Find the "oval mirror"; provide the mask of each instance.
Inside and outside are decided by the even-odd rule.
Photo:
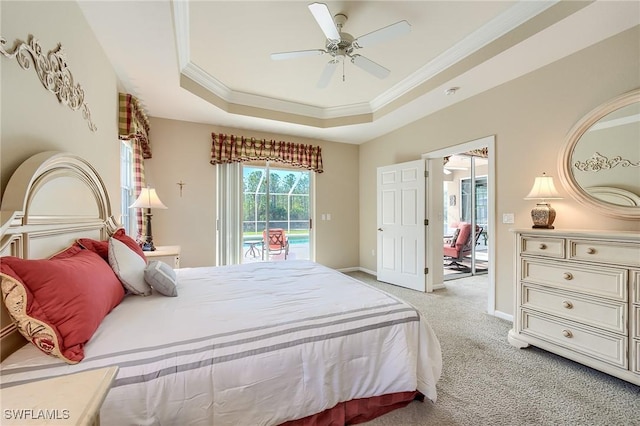
[[[604,214],[623,219],[640,219],[640,88],[612,100],[592,111],[576,124],[570,132],[560,159],[560,175],[563,184],[572,197],[579,202]]]

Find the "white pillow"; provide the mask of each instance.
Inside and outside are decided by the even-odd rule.
[[[146,265],[145,260],[138,254],[132,250],[120,241],[114,238],[109,238],[108,259],[110,265],[125,288],[132,294],[147,296],[151,294],[151,288],[146,282],[144,278],[144,272]]]
[[[176,272],[166,263],[159,261],[150,261],[144,272],[144,278],[151,287],[158,292],[166,296],[175,297],[178,295],[176,286],[177,282]]]

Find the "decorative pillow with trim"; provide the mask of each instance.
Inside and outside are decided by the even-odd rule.
[[[152,289],[165,296],[174,297],[178,296],[176,287],[177,283],[177,277],[175,271],[167,264],[161,261],[150,261],[145,269],[144,274],[145,281],[150,285]]]
[[[76,241],[82,247],[92,251],[100,255],[104,260],[108,262],[108,240],[102,241],[86,238],[81,238]],[[120,241],[140,256],[146,262],[146,257],[141,248],[135,240],[127,235],[126,234],[124,228],[119,228],[111,237]]]
[[[450,247],[455,247],[459,236],[460,230],[459,228],[456,228],[452,237],[450,241]]]
[[[63,250],[48,258],[51,260],[52,259],[63,259],[73,257],[83,249],[79,244],[75,243]]]
[[[137,295],[147,296],[151,294],[151,288],[144,278],[144,271],[147,265],[146,260],[142,260],[138,255],[125,244],[119,240],[113,237],[109,239],[108,257],[109,264],[121,282],[125,289],[132,294]]]
[[[15,257],[0,257],[0,269],[2,296],[8,311],[23,336],[46,354],[55,356],[70,364],[76,364],[84,358],[84,346],[90,339],[106,315],[121,302],[124,296],[124,290],[111,268],[96,254],[88,250],[78,250],[68,249],[76,253],[72,255],[39,260],[28,260]]]

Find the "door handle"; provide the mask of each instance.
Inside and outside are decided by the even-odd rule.
[[[381,228],[376,229],[379,231],[383,231],[383,229]]]

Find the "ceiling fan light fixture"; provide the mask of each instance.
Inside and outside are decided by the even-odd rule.
[[[347,15],[340,13],[339,13],[334,16],[334,21],[339,32],[342,28],[348,19]]]
[[[343,62],[343,82],[344,80],[344,63],[347,56],[353,64],[379,79],[384,79],[390,74],[390,70],[361,55],[354,54],[354,50],[384,42],[402,35],[410,33],[411,27],[407,21],[401,21],[373,31],[358,38],[354,38],[351,34],[341,31],[348,18],[346,14],[338,13],[332,16],[326,4],[317,2],[307,5],[310,11],[326,38],[325,49],[317,49],[275,53],[271,55],[272,60],[288,59],[327,53],[333,58],[326,64],[317,87],[326,88],[338,62]]]

